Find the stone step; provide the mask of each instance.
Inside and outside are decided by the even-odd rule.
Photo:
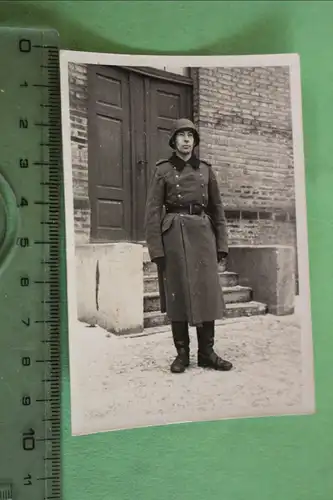
[[[148,260],[144,259],[143,262],[143,270],[144,276],[149,276],[152,274],[156,274],[157,272],[157,268],[156,264]],[[219,272],[224,272],[226,271],[225,267],[220,264],[219,267]]]
[[[267,309],[266,305],[255,301],[249,301],[251,302],[235,303],[226,304],[226,318],[248,317],[260,315],[263,315],[267,313]],[[166,325],[170,324],[170,322],[166,315],[158,311],[148,312],[144,314],[144,328],[152,328]]]
[[[231,272],[220,272],[219,274],[220,278],[220,282],[222,287],[233,287],[238,285],[238,277],[237,273]],[[152,273],[144,276],[144,293],[158,292],[158,282],[157,273]]]
[[[170,322],[166,315],[158,311],[153,311],[155,312],[150,312],[144,313],[144,328],[150,328],[159,327],[164,325],[168,325]]]
[[[247,317],[267,314],[267,305],[259,302],[253,301],[242,303],[231,303],[226,305],[226,317],[228,318]]]
[[[143,263],[143,269],[144,275],[156,274],[157,272],[157,268],[156,264],[148,260],[144,260]]]
[[[251,296],[252,292],[251,288],[237,285],[232,287],[223,287],[224,300],[226,304],[233,303],[247,302],[251,300]],[[144,293],[144,312],[151,312],[160,310],[160,298],[158,292]]]

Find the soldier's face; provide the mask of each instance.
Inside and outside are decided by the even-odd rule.
[[[185,155],[191,153],[194,145],[194,136],[192,132],[193,131],[183,130],[179,132],[178,132],[176,136],[175,141],[176,148],[180,153]]]

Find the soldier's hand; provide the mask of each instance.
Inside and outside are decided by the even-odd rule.
[[[165,267],[165,257],[159,257],[153,260],[153,261],[157,266],[160,271],[164,271]]]
[[[228,254],[225,252],[218,252],[218,263],[220,263],[225,264],[227,259]]]

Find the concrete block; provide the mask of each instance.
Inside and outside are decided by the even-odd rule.
[[[143,260],[142,245],[129,243],[115,243],[111,244],[89,244],[76,246],[77,297],[78,309],[78,319],[92,325],[98,325],[110,332],[118,334],[131,333],[138,333],[143,331]]]
[[[228,270],[239,273],[239,284],[243,286],[248,286],[252,288],[253,292],[253,300],[267,304],[268,312],[275,315],[286,315],[294,313],[296,284],[295,273],[295,247],[278,245],[264,245],[262,246],[229,246]]]

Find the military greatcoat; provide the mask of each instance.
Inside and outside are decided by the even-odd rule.
[[[171,321],[187,321],[191,327],[224,317],[225,305],[218,273],[217,251],[228,253],[227,227],[220,193],[216,177],[210,164],[194,156],[186,163],[174,153],[169,159],[157,162],[151,181],[148,193],[145,220],[146,241],[151,260],[165,256],[165,266],[163,271],[159,270],[159,287],[162,312],[166,312]],[[183,208],[192,205],[205,210],[197,214],[186,213]]]

